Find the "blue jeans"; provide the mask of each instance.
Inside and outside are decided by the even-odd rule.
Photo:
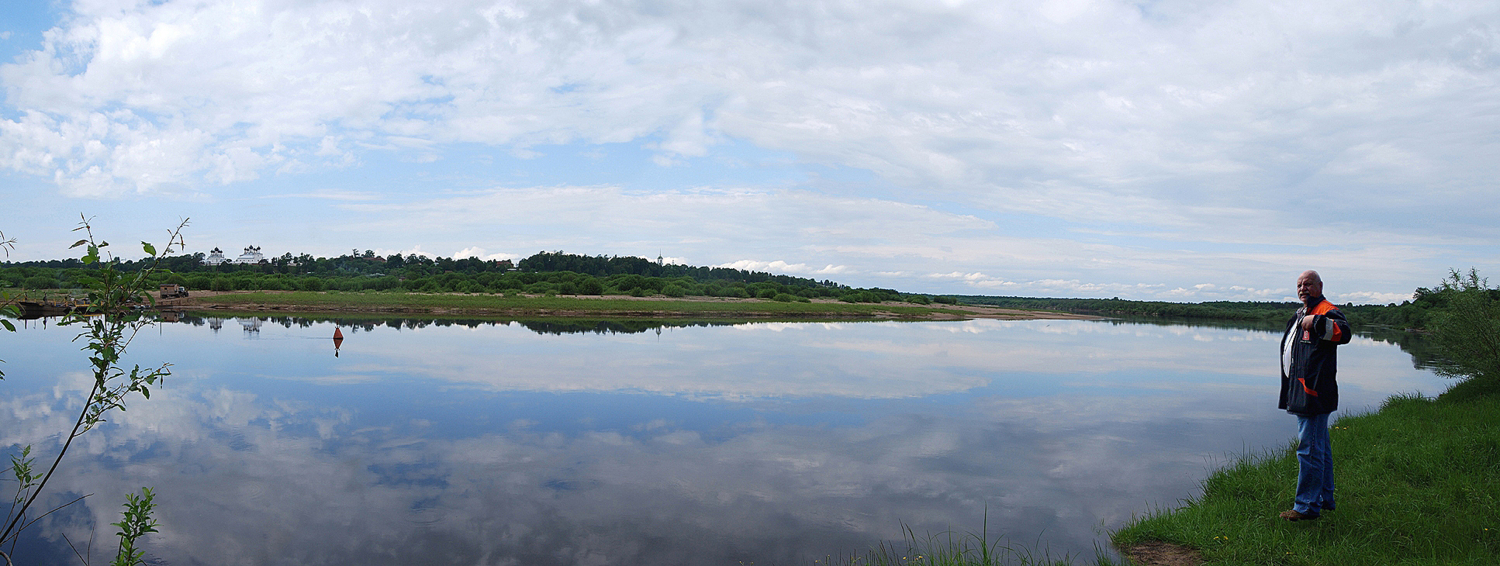
[[[1298,440],[1297,453],[1299,468],[1294,510],[1302,514],[1317,515],[1324,511],[1330,511],[1335,509],[1332,455],[1328,424],[1329,413],[1317,415],[1298,415]]]

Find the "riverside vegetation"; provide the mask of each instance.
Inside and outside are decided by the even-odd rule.
[[[725,268],[659,263],[637,257],[576,255],[559,252],[541,252],[517,262],[393,255],[383,257],[356,251],[333,258],[286,254],[257,264],[202,265],[203,253],[159,258],[160,269],[148,278],[147,284],[176,283],[194,291],[290,291],[323,292],[333,296],[287,296],[214,299],[219,304],[339,305],[387,310],[399,303],[427,308],[488,309],[531,311],[587,311],[592,314],[680,311],[690,315],[712,311],[727,316],[750,312],[799,316],[870,316],[871,309],[828,307],[771,307],[690,305],[679,301],[646,309],[637,304],[552,302],[523,304],[514,301],[520,297],[623,296],[677,299],[695,297],[768,299],[777,302],[806,304],[821,298],[849,305],[902,302],[915,306],[980,305],[1012,309],[1112,316],[1250,322],[1276,326],[1296,304],[1283,302],[1233,302],[1177,303],[1104,299],[1032,298],[907,293],[883,288],[855,288],[831,281]],[[1425,329],[1431,316],[1447,307],[1453,290],[1441,287],[1416,289],[1412,300],[1384,305],[1347,305],[1343,307],[1357,328]],[[0,263],[0,288],[18,292],[65,292],[76,287],[89,268],[76,259]],[[504,303],[472,299],[472,296],[503,295],[513,300]],[[117,264],[123,272],[138,269],[145,263],[128,261]],[[374,293],[404,297],[370,297]]]
[[[614,295],[682,297],[689,296],[775,299],[782,302],[803,302],[819,298],[868,303],[902,301],[924,304],[957,302],[953,299],[878,288],[854,288],[829,281],[733,269],[658,263],[635,257],[584,256],[557,252],[540,252],[513,265],[509,262],[394,255],[379,258],[370,251],[333,258],[286,255],[260,264],[203,266],[201,253],[163,259],[166,270],[152,278],[153,283],[176,283],[196,291],[266,290],[335,291],[390,291],[435,294],[448,293],[486,294],[519,293],[534,295]],[[68,289],[87,269],[74,259],[0,264],[0,286],[33,289]],[[130,271],[136,265],[126,261],[119,268]]]
[[[541,252],[517,262],[393,255],[381,257],[368,250],[330,258],[286,254],[258,264],[202,265],[203,253],[158,258],[159,270],[149,275],[146,284],[176,283],[194,291],[275,291],[340,292],[337,298],[277,296],[281,304],[371,304],[383,307],[402,302],[429,307],[475,304],[461,295],[591,296],[756,298],[788,303],[827,299],[850,305],[899,302],[920,306],[965,304],[1094,315],[1255,322],[1277,325],[1297,304],[1285,302],[1233,302],[1177,303],[1107,299],[1035,298],[908,293],[882,288],[854,288],[837,282],[735,269],[659,263],[637,257],[576,255],[559,252]],[[1436,313],[1446,310],[1456,291],[1444,286],[1416,289],[1412,299],[1399,304],[1341,306],[1357,328],[1427,329]],[[76,259],[0,263],[0,288],[15,292],[76,289],[91,267]],[[585,310],[629,312],[643,310],[713,309],[730,316],[736,312],[868,313],[868,309],[810,308],[694,307],[676,303],[651,309],[618,303],[583,306]],[[126,272],[142,269],[146,260],[118,262],[117,268]],[[539,309],[566,310],[580,305],[556,301],[549,305],[531,305]],[[220,300],[226,303],[266,302],[263,297]],[[352,291],[407,295],[403,300]],[[516,308],[517,304],[507,303],[497,308]],[[431,298],[408,294],[443,296],[451,298]]]

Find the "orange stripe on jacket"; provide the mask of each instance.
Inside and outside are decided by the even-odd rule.
[[[1318,315],[1326,315],[1329,311],[1338,310],[1337,307],[1325,299],[1313,308],[1309,314]],[[1343,334],[1343,330],[1336,324],[1332,324],[1333,330],[1331,341],[1338,342],[1342,342]]]
[[[1298,380],[1304,390],[1305,393],[1309,395],[1314,397],[1318,397],[1319,395],[1316,391],[1308,387],[1307,386],[1304,378],[1298,378]]]

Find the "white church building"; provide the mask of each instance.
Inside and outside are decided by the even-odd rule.
[[[203,261],[203,265],[216,266],[224,263],[243,264],[258,264],[265,260],[260,247],[254,245],[245,247],[243,252],[238,258],[231,260],[225,257],[224,252],[216,246]]]

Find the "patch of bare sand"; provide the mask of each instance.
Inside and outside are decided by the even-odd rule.
[[[1196,566],[1203,563],[1201,555],[1196,551],[1187,547],[1159,541],[1152,541],[1123,548],[1122,552],[1129,558],[1132,564],[1140,566]]]

